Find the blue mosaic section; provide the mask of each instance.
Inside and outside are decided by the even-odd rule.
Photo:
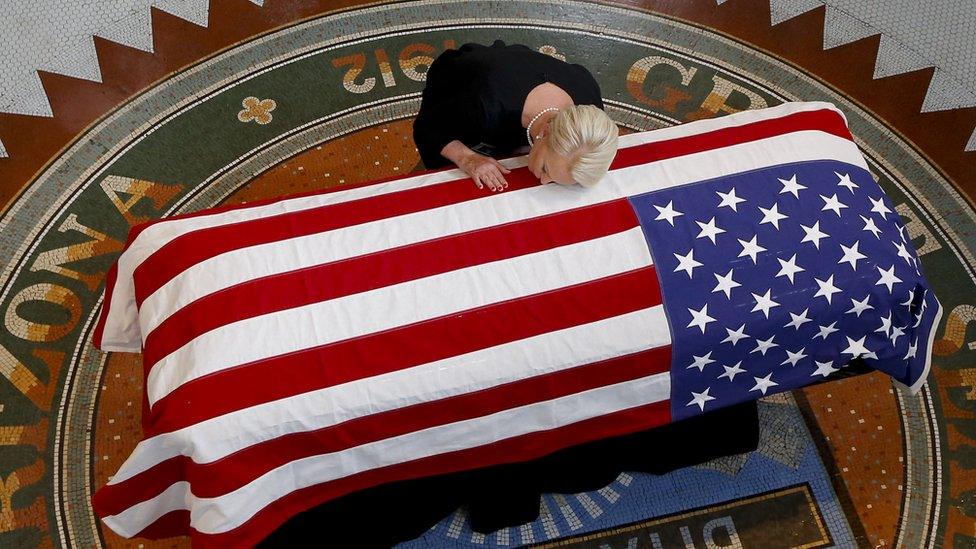
[[[846,366],[855,357],[911,386],[926,373],[930,331],[941,310],[921,272],[918,257],[891,202],[865,169],[834,161],[812,161],[777,166],[632,197],[656,265],[673,337],[672,414],[675,419],[811,384]]]
[[[459,510],[417,539],[396,546],[403,549],[463,547],[499,547],[516,546],[590,533],[650,518],[671,515],[685,510],[718,505],[773,490],[806,483],[810,486],[824,524],[836,547],[854,547],[853,535],[799,410],[788,396],[778,396],[778,402],[760,401],[760,443],[756,452],[720,459],[701,466],[683,469],[664,475],[624,472],[614,483],[598,491],[576,494],[544,496],[539,519],[532,523],[483,535],[471,530],[464,510]]]

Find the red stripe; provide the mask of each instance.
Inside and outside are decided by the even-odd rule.
[[[209,464],[197,464],[184,456],[173,458],[121,483],[104,487],[99,493],[99,514],[114,515],[137,503],[164,491],[173,483],[182,480],[189,481],[194,496],[206,498],[221,496],[239,488],[273,469],[295,460],[337,452],[360,445],[430,428],[481,417],[514,408],[578,393],[668,371],[670,367],[670,346],[645,351],[530,378],[482,390],[357,418],[315,431],[290,434],[245,448]]]
[[[805,130],[817,130],[849,140],[853,138],[842,116],[834,110],[819,110],[796,113],[778,118],[759,121],[739,126],[721,128],[710,132],[620,149],[609,169],[614,170],[710,150],[717,149]]]
[[[485,192],[470,185],[450,181],[306,210],[195,230],[168,242],[136,268],[135,275],[137,304],[141,305],[144,299],[181,272],[198,263],[232,250],[326,231],[486,197]],[[833,110],[821,110],[793,114],[780,118],[715,130],[711,132],[620,149],[610,169],[617,169],[757,140],[802,130],[818,130],[850,139],[850,134],[841,116]],[[525,167],[513,171],[506,177],[513,191],[533,186],[539,183]]]
[[[211,215],[236,210],[258,207],[289,200],[311,196],[324,195],[380,184],[400,179],[411,178],[454,169],[452,166],[438,169],[416,171],[409,174],[401,174],[379,179],[353,184],[343,185],[322,190],[317,190],[237,204],[219,206],[202,210],[151,220],[131,227],[127,239],[120,256],[127,251],[131,243],[146,229],[159,223],[168,222]],[[110,301],[116,276],[117,262],[109,269],[103,309],[95,329],[93,342],[97,348],[101,348],[101,340],[110,307]],[[456,182],[470,179],[465,176],[454,180]]]
[[[267,506],[238,528],[220,534],[210,535],[197,532],[187,524],[161,535],[156,532],[152,539],[189,533],[194,547],[250,546],[257,543],[296,514],[352,492],[387,483],[535,459],[567,447],[605,438],[624,435],[670,423],[670,406],[668,400],[597,417],[548,431],[537,432],[502,440],[492,444],[430,457],[357,474],[334,481],[297,490]]]
[[[443,183],[426,186],[283,214],[199,229],[173,239],[151,255],[135,269],[136,299],[138,305],[167,282],[187,268],[228,251],[315,234],[473,200],[485,197],[485,192],[470,184],[459,184],[455,180]],[[506,177],[512,190],[539,185],[527,170],[517,170]]]
[[[144,366],[146,375],[157,362],[203,333],[240,320],[341,297],[472,266],[542,251],[618,233],[638,226],[638,219],[626,199],[465,233],[454,237],[431,240],[375,253],[250,280],[205,296],[175,312],[146,336]]]
[[[273,357],[199,378],[183,385],[155,403],[144,426],[145,437],[173,431],[232,411],[363,378],[399,370],[507,343],[652,307],[661,304],[660,288],[653,266],[605,278],[425,321],[396,329]]]

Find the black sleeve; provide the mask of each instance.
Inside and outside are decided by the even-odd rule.
[[[602,99],[602,93],[598,83],[588,69],[581,65],[572,64],[581,74],[581,97],[575,99],[577,104],[587,104],[594,105],[604,110],[604,105]]]
[[[456,139],[469,146],[475,145],[480,139],[484,122],[484,111],[481,99],[465,94],[448,97],[442,96],[436,99],[427,95],[422,99],[421,108],[413,124],[413,136],[416,146],[424,165],[428,170],[451,165],[451,162],[440,154],[444,146]]]

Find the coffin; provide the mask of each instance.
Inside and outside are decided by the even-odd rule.
[[[144,353],[144,438],[92,503],[104,523],[124,537],[190,534],[197,545],[254,544],[292,516],[321,503],[379,484],[537,458],[576,444],[635,432],[823,380],[857,359],[917,391],[926,379],[934,330],[942,311],[897,213],[871,176],[839,110],[825,102],[789,104],[622,137],[612,169],[594,189],[537,184],[522,157],[507,159],[509,188],[500,194],[478,189],[456,169],[176,216],[135,227],[108,278],[94,344],[104,351]]]

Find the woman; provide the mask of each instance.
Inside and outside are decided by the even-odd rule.
[[[454,164],[471,177],[480,189],[487,185],[494,192],[508,187],[504,175],[510,171],[493,158],[529,152],[528,168],[543,183],[595,185],[607,171],[616,153],[618,129],[604,111],[599,87],[592,75],[581,65],[567,63],[520,45],[508,45],[498,39],[489,47],[471,43],[443,52],[429,67],[420,110],[414,124],[414,139],[425,167],[432,169]]]

